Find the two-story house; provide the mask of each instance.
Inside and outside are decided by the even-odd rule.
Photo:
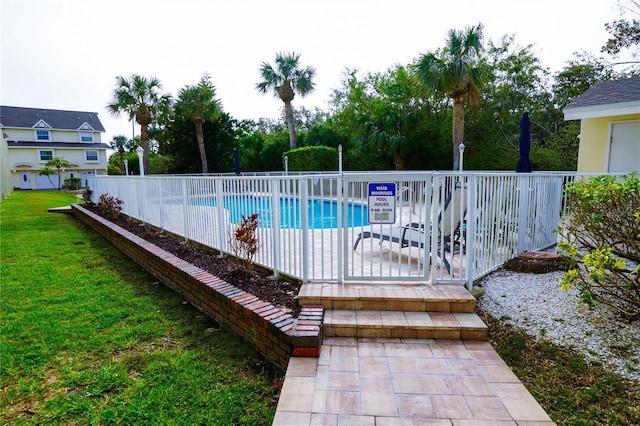
[[[13,189],[49,189],[57,187],[57,176],[49,178],[39,173],[53,157],[61,157],[69,161],[71,167],[62,171],[61,178],[81,178],[84,187],[86,177],[96,174],[107,174],[107,150],[109,146],[101,142],[101,135],[105,130],[96,112],[87,112],[4,106],[0,106],[0,128],[7,150],[7,164],[10,170]]]

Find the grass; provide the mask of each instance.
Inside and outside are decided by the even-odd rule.
[[[66,205],[75,201],[75,195],[56,191],[44,192],[14,192],[0,207],[0,423],[5,424],[237,424],[255,425],[271,424],[275,410],[272,398],[275,389],[271,380],[254,371],[255,351],[236,336],[224,330],[211,332],[212,322],[154,279],[95,233],[68,215],[47,213],[46,208]],[[506,324],[508,317],[498,319],[486,317],[490,330],[490,337],[498,352],[558,425],[640,425],[640,384],[619,378],[570,351],[545,342],[539,342]]]
[[[76,201],[75,194],[55,191],[13,192],[0,207],[0,424],[234,424],[257,425],[271,424],[275,410],[273,381],[254,369],[257,356],[253,349],[227,330],[215,331],[212,321],[182,301],[181,297],[161,284],[98,235],[69,215],[46,212],[47,208],[67,205]]]
[[[597,365],[591,364],[583,357],[571,351],[554,345],[543,340],[537,341],[522,331],[504,323],[504,319],[498,319],[485,315],[485,320],[489,326],[489,335],[496,350],[553,420],[559,425],[640,425],[640,383],[623,379]]]

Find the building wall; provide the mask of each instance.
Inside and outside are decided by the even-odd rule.
[[[2,203],[5,198],[8,197],[11,192],[13,187],[12,182],[12,178],[9,165],[8,151],[6,139],[4,137],[0,137],[0,203]],[[2,130],[0,127],[0,133]]]
[[[4,128],[4,133],[8,135],[7,140],[12,141],[20,141],[24,142],[27,141],[36,142],[35,129]],[[76,130],[72,131],[63,130],[37,129],[38,130],[50,130],[51,142],[71,142],[76,143],[81,142],[80,137],[80,132]],[[101,143],[101,132],[91,132],[93,135],[93,143]]]
[[[7,136],[7,167],[2,169],[8,171],[7,178],[8,185],[12,188],[22,188],[27,187],[31,189],[46,188],[50,187],[50,182],[38,174],[45,165],[47,161],[40,161],[39,149],[49,149],[53,151],[53,156],[62,157],[71,163],[72,167],[67,170],[61,171],[61,181],[70,177],[77,177],[81,178],[89,173],[106,173],[108,162],[106,149],[98,149],[98,161],[86,162],[85,157],[85,150],[97,150],[92,144],[101,143],[101,132],[92,132],[94,140],[90,143],[81,143],[79,131],[50,130],[51,141],[45,142],[43,148],[23,147],[12,147],[16,141],[23,142],[36,142],[35,129],[4,128],[4,132]],[[56,147],[56,143],[75,143],[77,147]],[[24,185],[22,180],[24,172],[28,174],[30,183]],[[57,175],[51,177],[57,187]],[[38,182],[42,183],[39,187]]]
[[[635,120],[640,119],[640,114],[627,115],[593,118],[582,118],[581,123],[580,140],[577,171],[580,173],[606,173],[608,170],[607,158],[610,140],[611,123],[616,121]]]
[[[46,162],[39,162],[38,149],[32,148],[13,148],[9,150],[11,152],[10,179],[13,188],[21,188],[21,172],[25,172],[29,173],[31,182],[31,189],[37,189],[36,182],[38,180],[39,172],[45,166]],[[105,173],[107,168],[107,154],[105,150],[98,150],[99,162],[85,162],[85,150],[81,149],[63,148],[58,148],[54,150],[54,156],[62,157],[72,163],[72,167],[61,172],[61,179],[63,180],[72,176],[80,178],[83,174],[96,172],[101,173]],[[15,166],[18,164],[28,164],[33,165],[30,167],[26,165]],[[51,178],[57,183],[57,175]]]

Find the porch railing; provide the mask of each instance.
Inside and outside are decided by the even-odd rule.
[[[373,283],[386,281],[461,282],[471,288],[473,281],[494,270],[521,252],[544,249],[556,244],[557,236],[554,232],[564,211],[563,188],[567,181],[576,178],[572,173],[495,173],[388,172],[382,173],[306,174],[282,176],[97,176],[88,179],[95,203],[102,193],[124,200],[123,213],[164,230],[230,254],[232,233],[242,215],[258,214],[260,247],[254,259],[257,263],[272,270],[274,275],[284,274],[306,281],[364,281]],[[395,221],[369,224],[368,184],[373,183],[393,183],[395,187]]]

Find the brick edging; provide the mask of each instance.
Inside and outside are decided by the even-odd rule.
[[[278,367],[285,370],[291,356],[319,356],[322,337],[322,321],[324,310],[323,305],[303,305],[298,319],[271,304],[226,282],[206,271],[187,262],[84,208],[78,204],[71,205],[73,215],[99,233],[125,254],[158,279],[181,295],[196,308],[219,322],[250,343]]]

